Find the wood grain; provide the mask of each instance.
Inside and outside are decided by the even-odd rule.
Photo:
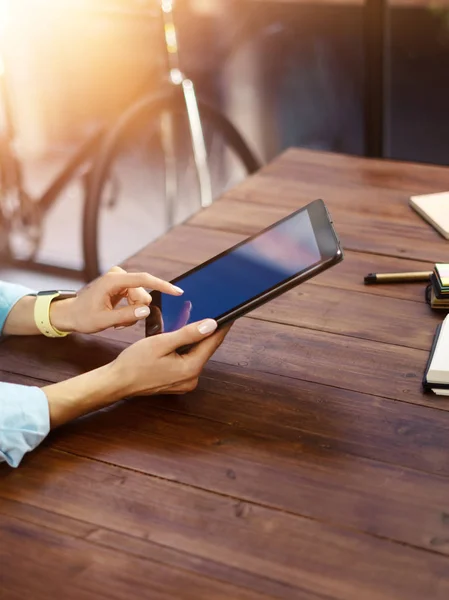
[[[263,168],[261,174],[275,176],[281,181],[286,179],[301,180],[305,177],[310,181],[314,180],[317,185],[326,182],[339,183],[343,185],[357,184],[363,186],[364,191],[369,193],[372,188],[399,190],[407,194],[429,193],[446,190],[449,182],[449,172],[448,167],[377,159],[371,159],[334,153],[299,149],[288,149],[280,157]]]
[[[338,155],[298,150],[290,150],[280,159],[264,168],[260,174],[252,177],[206,211],[201,212],[191,220],[191,224],[227,230],[247,235],[265,227],[316,198],[323,198],[331,210],[337,230],[345,247],[350,249],[404,257],[433,262],[446,261],[449,253],[447,241],[417,215],[408,204],[411,194],[438,192],[446,190],[449,184],[448,168],[417,165],[415,170],[406,164],[383,161],[374,161]]]
[[[331,212],[337,232],[344,248],[366,252],[373,252],[383,255],[403,256],[410,259],[431,262],[444,262],[448,255],[448,243],[437,232],[429,227],[424,229],[421,223],[398,218],[371,214],[368,219],[362,212],[345,210],[324,198]],[[292,209],[281,206],[272,206],[260,205],[256,212],[251,204],[236,200],[217,201],[209,210],[200,213],[190,221],[190,225],[197,225],[239,233],[243,235],[253,234],[290,214]],[[309,201],[321,196],[310,196]],[[300,208],[307,203],[301,203],[296,208]]]
[[[343,599],[358,592],[363,581],[365,599],[422,598],[425,592],[437,600],[445,598],[449,590],[449,575],[446,558],[403,546],[400,553],[396,544],[370,536],[276,511],[227,497],[217,495],[90,461],[83,460],[43,449],[40,453],[40,461],[28,461],[22,470],[9,476],[7,486],[0,487],[0,497],[9,497],[17,484],[22,503],[30,501],[47,510],[96,525],[108,530],[176,549],[202,560],[213,557],[215,561],[286,584],[298,590],[297,598],[320,596]],[[128,573],[115,592],[121,598],[126,588],[145,585],[140,580],[142,570],[147,569],[147,578],[153,582],[153,569],[149,561],[123,556],[124,545],[118,555],[109,550],[99,553],[98,549],[78,541],[64,539],[51,533],[37,532],[29,524],[27,538],[35,540],[34,551],[37,556],[22,576],[26,580],[36,575],[34,564],[57,558],[51,548],[57,546],[60,562],[68,561],[80,577],[74,576],[74,586],[80,581],[89,586],[99,567],[102,577],[110,574],[115,585],[114,573]],[[172,585],[177,587],[185,598],[196,597],[184,591],[182,585],[191,585],[199,598],[214,583],[204,579],[195,581],[194,575],[158,565],[159,573],[154,579],[169,592]],[[7,546],[17,553],[13,540],[24,537],[23,528],[14,523],[11,542],[7,537]],[[231,597],[251,597],[249,590],[233,596],[237,589],[222,585],[219,598],[230,592]],[[100,531],[87,537],[112,544],[114,535]],[[412,582],[406,573],[420,572],[420,578]],[[145,543],[140,543],[140,553],[145,552]],[[17,576],[12,575],[14,584],[18,585]],[[11,531],[11,520],[4,529]],[[351,571],[343,567],[351,563]]]
[[[67,338],[55,340],[38,337],[20,338],[11,337],[0,343],[0,363],[2,371],[28,376],[38,380],[54,382],[75,376],[111,362],[128,343],[115,340],[107,341],[97,337],[78,334]]]
[[[54,447],[165,479],[230,496],[265,506],[363,531],[371,531],[377,535],[449,555],[447,532],[441,524],[441,515],[447,511],[447,467],[444,463],[445,445],[440,453],[429,450],[427,456],[434,454],[435,468],[439,457],[445,477],[426,473],[399,465],[379,462],[344,452],[345,441],[351,439],[341,430],[338,419],[328,437],[278,426],[272,432],[254,427],[248,429],[234,425],[232,410],[228,414],[229,423],[207,420],[200,421],[189,414],[177,414],[137,400],[132,407],[123,405],[71,428],[54,441]],[[406,420],[398,420],[399,434],[395,435],[396,440],[413,430]],[[321,400],[333,403],[332,395],[321,390]],[[426,440],[425,423],[415,436]],[[227,405],[232,408],[237,399],[228,396]],[[414,496],[413,508],[407,505],[412,492]],[[437,427],[436,435],[446,432],[447,428]],[[395,444],[392,440],[383,444],[393,449]],[[419,442],[413,451],[419,453]],[[219,393],[214,399],[221,402]],[[270,485],[275,477],[276,486]]]
[[[423,403],[423,395],[419,384],[429,352],[398,346],[389,345],[282,325],[248,319],[242,319],[232,330],[225,345],[217,353],[215,358],[228,364],[248,367],[258,371],[278,374],[288,377],[306,380],[409,402]],[[444,400],[437,406],[449,408],[449,402]]]
[[[315,330],[302,328],[250,318],[242,318],[233,327],[224,344],[214,356],[214,360],[225,364],[252,369],[256,372],[277,374],[294,379],[304,380],[416,404],[448,410],[449,399],[422,393],[421,382],[430,348],[426,350],[412,348],[399,344],[388,344]],[[119,335],[131,342],[144,337],[143,324]],[[101,336],[107,339],[118,334],[106,332]],[[407,333],[400,332],[405,338]]]
[[[150,403],[133,401],[121,409],[126,422],[133,423],[141,418],[152,420],[162,410],[170,413],[174,411],[257,433],[269,438],[276,438],[315,445],[320,448],[408,467],[441,475],[449,474],[447,455],[449,450],[448,415],[440,412],[436,401],[431,412],[425,407],[408,405],[367,395],[304,381],[291,380],[275,375],[256,373],[242,367],[233,368],[214,362],[207,369],[196,392],[181,399],[161,397],[152,398]],[[106,418],[103,413],[97,418],[85,419],[72,430],[68,426],[61,431],[79,436],[83,430],[87,437],[95,436],[95,429],[110,426],[115,417]],[[47,382],[0,370],[0,380],[11,383],[42,386]],[[62,433],[52,439],[57,443],[67,444]],[[359,425],[369,421],[369,433]],[[142,406],[146,406],[147,414],[141,414]]]
[[[223,599],[231,597],[244,599],[269,598],[264,594],[256,594],[224,582],[218,582],[182,569],[177,569],[141,556],[134,556],[123,551],[123,546],[115,549],[105,548],[68,534],[57,533],[47,527],[41,527],[13,518],[0,515],[0,533],[2,540],[0,559],[2,563],[2,597],[6,600],[27,596],[37,600],[60,597],[76,600],[90,600],[96,598],[127,600],[139,589],[139,598],[164,599],[177,596],[178,590],[182,590],[183,597],[193,600],[211,598]],[[314,598],[305,594],[302,598]]]
[[[0,502],[0,513],[59,533],[67,534],[73,537],[82,538],[90,543],[103,548],[111,548],[127,554],[132,558],[147,559],[179,569],[188,570],[201,576],[224,582],[231,580],[234,586],[256,590],[264,598],[273,596],[295,600],[299,598],[305,600],[321,600],[323,596],[307,592],[268,577],[260,577],[242,569],[237,565],[228,566],[215,560],[213,556],[206,558],[200,558],[168,545],[163,545],[150,539],[144,539],[97,526],[30,505],[2,498]],[[236,589],[232,589],[233,594],[238,593]]]

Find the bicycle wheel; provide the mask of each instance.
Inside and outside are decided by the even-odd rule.
[[[89,175],[84,209],[83,240],[86,279],[91,280],[133,254],[174,225],[184,221],[201,207],[199,184],[192,147],[188,118],[183,96],[171,91],[145,98],[129,109],[106,138]],[[198,102],[206,147],[212,194],[214,200],[228,188],[260,168],[260,164],[239,133],[225,117],[204,102]]]

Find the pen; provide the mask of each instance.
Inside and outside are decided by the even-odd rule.
[[[371,273],[364,277],[364,284],[386,283],[417,282],[424,281],[428,281],[432,275],[432,271],[422,271],[420,272],[413,272],[391,273]]]

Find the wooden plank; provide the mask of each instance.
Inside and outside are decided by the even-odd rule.
[[[281,206],[295,210],[317,198],[322,198],[332,209],[369,216],[378,216],[387,220],[401,219],[404,223],[421,225],[430,231],[434,231],[409,205],[410,195],[444,191],[447,187],[449,175],[447,167],[437,167],[414,165],[384,161],[379,162],[365,159],[355,159],[333,154],[304,152],[293,150],[267,166],[257,175],[248,178],[225,195],[224,200],[241,200],[251,203]]]
[[[78,538],[19,520],[0,516],[0,529],[2,541],[0,551],[2,582],[2,597],[6,600],[23,597],[31,597],[35,600],[45,600],[62,596],[70,600],[91,600],[104,598],[122,600],[127,600],[132,597],[157,599],[178,598],[181,589],[182,598],[188,599],[209,598],[226,599],[230,598],[253,599],[270,597],[263,594],[256,594],[227,583],[215,581],[184,570],[173,568],[141,556],[130,556],[121,548],[111,549],[98,546]]]
[[[170,479],[306,515],[372,531],[371,515],[380,513],[383,518],[376,518],[376,534],[449,553],[449,545],[444,531],[439,531],[439,516],[446,511],[447,481],[404,468],[342,455],[349,451],[410,465],[416,469],[429,468],[447,474],[448,417],[442,414],[425,415],[424,411],[402,411],[393,404],[323,387],[319,389],[308,384],[286,386],[282,378],[277,378],[276,386],[264,375],[256,392],[253,373],[235,380],[222,372],[202,386],[202,393],[190,397],[207,421],[168,413],[144,399],[123,404],[63,429],[49,440],[53,445],[71,452]],[[221,408],[218,414],[210,411],[213,405]],[[229,426],[217,420],[231,419]],[[413,489],[413,508],[408,504]],[[205,413],[199,408],[210,403]],[[417,527],[406,526],[410,519]],[[346,411],[346,419],[338,417]],[[174,402],[166,399],[168,407]]]
[[[252,194],[245,191],[251,184],[247,181],[213,204],[217,211],[215,215],[217,229],[246,233],[254,229],[258,230],[299,209],[317,198],[323,198],[340,230],[348,222],[365,223],[366,227],[370,221],[383,221],[383,228],[379,233],[378,238],[395,227],[402,226],[407,234],[417,231],[421,232],[423,242],[434,242],[442,248],[447,247],[447,242],[408,205],[408,199],[390,191],[384,195],[377,190],[374,198],[370,199],[373,194],[373,190],[366,191],[362,188],[354,190],[341,185],[336,188],[329,186],[333,193],[326,194],[321,183],[307,184],[295,181],[285,181],[261,176],[259,180],[252,180]],[[198,212],[189,222],[198,225],[214,227],[214,223],[206,218],[215,212],[209,209]],[[310,193],[304,193],[303,187],[310,188]],[[240,206],[238,215],[231,214]]]
[[[447,190],[449,179],[449,170],[447,166],[442,166],[378,159],[372,159],[335,153],[291,148],[264,167],[260,174],[275,177],[279,179],[302,180],[329,183],[355,184],[367,188],[379,188],[400,191],[406,194],[414,194],[438,192]]]
[[[384,215],[365,215],[355,211],[343,210],[337,205],[329,202],[328,206],[331,211],[337,233],[344,247],[353,250],[395,256],[404,256],[418,261],[441,262],[447,260],[449,245],[437,232],[422,222],[408,222],[403,218],[399,217],[387,219]],[[256,210],[253,204],[227,198],[216,202],[208,209],[199,213],[189,221],[190,225],[224,230],[247,235],[253,234],[291,213],[291,209],[283,206],[259,204]],[[274,190],[281,185],[277,181],[271,195],[275,199]]]
[[[230,493],[258,502],[264,495],[266,502],[288,510],[298,510],[298,505],[289,503],[299,485],[298,477],[311,483],[311,472],[318,488],[306,510],[318,503],[327,481],[338,480],[341,488],[349,487],[359,508],[365,505],[367,491],[371,493],[369,502],[384,504],[382,511],[388,521],[390,505],[393,511],[392,522],[396,519],[395,505],[398,501],[396,485],[399,478],[404,485],[415,486],[415,497],[419,498],[425,513],[438,496],[433,480],[412,473],[404,473],[403,466],[448,476],[448,414],[376,399],[367,396],[267,375],[255,374],[242,369],[229,373],[223,366],[213,365],[201,383],[200,391],[183,400],[163,399],[135,401],[101,413],[62,430],[51,438],[52,445],[76,453],[195,485],[202,480],[208,488],[221,493]],[[348,515],[340,513],[339,494],[334,492],[331,507],[338,510],[338,515],[328,515],[329,519],[347,518],[354,527],[351,504]],[[394,468],[340,456],[346,453],[400,465]],[[276,472],[285,487],[276,486],[275,496],[270,496],[270,479]],[[190,418],[167,414],[167,410],[187,413]],[[254,488],[250,474],[255,468],[258,474]],[[361,480],[361,490],[354,489],[354,481]],[[234,478],[228,476],[228,469],[240,474]],[[192,416],[199,416],[207,421],[198,423]],[[421,516],[416,523],[430,521]],[[428,540],[438,537],[429,533]],[[206,451],[209,456],[198,459]]]
[[[408,206],[410,194],[446,190],[449,178],[447,168],[361,159],[331,154],[292,150],[263,169],[260,174],[250,178],[232,191],[206,211],[201,212],[191,220],[192,224],[232,231],[247,235],[255,232],[318,197],[322,197],[331,209],[337,229],[345,246],[352,249],[401,256],[434,262],[447,260],[448,245],[446,241]]]
[[[94,525],[35,506],[21,502],[19,498],[15,499],[0,498],[0,514],[11,519],[17,519],[30,523],[39,527],[47,528],[57,532],[69,535],[76,538],[87,539],[89,535],[95,533],[98,528]]]
[[[2,371],[28,376],[37,380],[53,382],[75,376],[111,362],[128,344],[122,341],[102,339],[95,336],[83,335],[75,335],[67,338],[56,340],[40,337],[11,337],[0,343],[0,363]]]
[[[291,325],[368,340],[421,349],[428,351],[431,345],[437,324],[442,321],[442,315],[433,313],[426,304],[388,298],[372,297],[354,292],[350,294],[342,290],[317,290],[317,286],[305,284],[303,286],[283,295],[252,313],[254,318]],[[394,314],[394,322],[390,319]]]
[[[249,319],[241,319],[233,328],[224,345],[220,348],[215,356],[215,360],[236,366],[244,366],[258,371],[278,374],[288,377],[310,381],[398,400],[420,404],[435,405],[435,396],[423,396],[420,383],[428,355],[425,351],[368,341]],[[448,409],[449,399],[437,400],[438,408]]]
[[[125,268],[134,271],[147,270],[162,277],[170,279],[182,274],[189,269],[242,241],[247,236],[203,227],[200,232],[187,226],[180,226],[124,263]],[[366,286],[363,282],[364,275],[373,272],[392,272],[426,270],[432,270],[433,262],[422,262],[399,258],[346,251],[345,260],[336,267],[321,274],[310,281],[310,285],[320,285],[350,291],[355,291],[377,296],[397,298],[422,302],[424,297],[424,284],[398,284]]]
[[[446,412],[418,406],[400,404],[367,395],[302,381],[291,380],[274,375],[254,373],[246,368],[231,368],[214,362],[207,368],[197,391],[181,399],[153,397],[147,414],[136,417],[142,407],[133,403],[124,410],[132,421],[138,418],[153,419],[152,409],[173,411],[245,429],[261,436],[314,446],[329,451],[345,453],[442,475],[449,475],[449,416]],[[75,427],[76,435],[96,436],[95,428],[103,429],[104,415]],[[27,377],[0,371],[0,380],[11,383],[42,386],[44,382]],[[52,443],[58,444],[58,435]],[[66,448],[63,435],[62,444]]]
[[[269,438],[281,439],[289,443],[311,444],[326,451],[354,454],[359,456],[441,475],[449,474],[448,412],[405,404],[308,382],[293,380],[275,375],[254,373],[246,368],[234,368],[214,362],[206,370],[195,393],[179,399],[156,398],[152,399],[152,406],[184,413],[219,422]]]
[[[200,558],[168,545],[162,545],[149,539],[143,539],[130,536],[124,533],[113,531],[24,503],[0,498],[0,514],[61,533],[86,540],[92,545],[114,549],[127,554],[130,558],[135,557],[142,558],[167,565],[174,568],[189,571],[203,577],[226,583],[231,582],[236,586],[256,591],[264,598],[272,595],[277,598],[312,600],[320,600],[321,596],[306,592],[284,583],[273,580],[261,574],[255,574],[241,569],[236,565],[229,566],[214,560],[214,556]],[[180,597],[180,591],[176,597]]]
[[[279,165],[280,173],[277,172],[276,162],[269,165],[266,169],[244,181],[223,195],[222,200],[239,200],[253,204],[263,204],[281,206],[295,210],[318,197],[341,210],[363,213],[367,215],[380,215],[387,218],[402,218],[409,223],[423,223],[422,219],[409,205],[410,196],[417,193],[412,183],[407,187],[408,178],[404,177],[399,186],[385,187],[365,181],[354,180],[354,168],[345,171],[299,162],[293,169],[282,161]],[[429,176],[428,183],[421,183],[419,187],[427,193],[444,190]]]
[[[398,343],[394,345],[320,331],[307,329],[250,318],[242,318],[236,322],[222,347],[215,353],[214,360],[229,365],[246,367],[255,371],[276,374],[306,381],[314,382],[400,401],[448,410],[449,398],[437,397],[432,394],[423,394],[421,384],[422,377],[429,354],[430,347],[426,350],[412,348],[402,345],[402,334],[405,340],[408,334],[399,331]],[[126,331],[101,333],[101,337],[115,336],[133,342],[144,337],[143,323]]]
[[[124,262],[125,266],[139,270],[143,268],[150,269],[152,260],[156,258],[160,260],[179,262],[180,258],[190,264],[198,264],[240,242],[245,239],[246,235],[209,229],[193,228],[186,225],[180,225],[173,229],[157,240],[153,242],[132,258]]]
[[[12,383],[20,385],[34,386],[41,387],[46,384],[51,382],[50,380],[38,379],[34,377],[30,377],[25,375],[12,372],[0,369],[0,381],[6,383]]]
[[[446,476],[434,475],[395,464],[395,443],[409,431],[423,432],[422,440],[431,435],[414,422],[397,420],[401,433],[388,443],[383,440],[383,448],[378,452],[371,449],[371,454],[386,457],[389,448],[391,456],[382,462],[344,453],[346,437],[338,428],[338,420],[332,433],[320,435],[288,428],[274,427],[272,433],[262,423],[247,429],[234,424],[233,406],[237,403],[232,391],[226,402],[219,393],[211,398],[230,407],[228,424],[158,408],[150,402],[137,400],[132,407],[122,404],[100,415],[96,415],[57,434],[49,441],[56,447],[77,455],[91,458],[164,479],[319,520],[366,532],[444,554],[449,554],[449,533],[441,523],[441,515],[448,512],[447,446],[435,452],[435,467],[438,463]],[[321,390],[321,401],[336,403],[331,393]],[[440,438],[447,429],[447,418],[435,432]],[[368,425],[357,435],[370,437],[371,429]],[[429,458],[433,455],[431,446],[426,453]],[[412,450],[419,454],[419,443]],[[406,462],[413,463],[413,454]]]
[[[449,592],[449,573],[447,557],[402,546],[381,539],[276,511],[228,497],[224,497],[95,462],[43,450],[39,460],[28,460],[23,469],[9,475],[0,488],[0,496],[10,498],[19,493],[21,501],[110,530],[113,534],[93,534],[88,537],[112,545],[116,532],[182,551],[200,559],[213,560],[298,588],[298,599],[315,595],[347,600],[359,598],[362,592],[365,600],[406,599],[429,597],[443,600]],[[141,568],[146,570],[146,583],[150,579],[154,586],[152,564],[109,552],[100,561],[97,550],[78,540],[62,543],[50,535],[38,546],[44,536],[40,534],[28,535],[26,539],[36,539],[36,545],[30,543],[36,561],[55,560],[57,551],[61,562],[73,548],[83,549],[76,557],[77,575],[72,575],[74,585],[81,580],[87,586],[101,563],[115,585],[114,573],[128,572],[126,581],[130,581],[139,589],[144,589],[140,580]],[[161,566],[159,578],[154,579],[169,593],[171,584],[181,590],[188,584],[196,594],[187,597],[203,597],[201,585],[210,589],[211,581],[202,579],[197,583],[193,575]],[[138,545],[140,552],[145,552],[145,543]],[[233,594],[234,590],[226,590],[230,597],[240,597]],[[419,573],[419,577],[410,578],[410,572]],[[18,535],[14,534],[11,539],[12,546]],[[440,520],[440,529],[448,527]],[[27,572],[22,573],[22,579],[27,580]],[[42,480],[44,470],[48,477]]]
[[[289,377],[416,404],[437,407],[442,410],[449,410],[449,399],[422,394],[421,379],[428,356],[428,351],[377,342],[247,318],[243,318],[235,323],[225,342],[215,355],[213,360],[234,366],[242,366],[257,371],[277,374]],[[96,336],[73,336],[68,339],[55,341],[31,337],[25,344],[21,339],[11,338],[0,345],[0,361],[4,370],[51,381],[58,381],[112,361],[127,342],[112,340],[112,336],[131,343],[143,337],[143,323],[123,331],[108,331]]]

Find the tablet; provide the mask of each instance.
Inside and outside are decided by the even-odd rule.
[[[184,294],[179,297],[167,295],[156,291],[152,292],[151,314],[146,321],[146,336],[175,331],[189,323],[211,318],[218,322],[219,327],[240,317],[343,260],[343,252],[325,203],[321,200],[316,200],[257,234],[174,279],[172,283],[184,290]]]

